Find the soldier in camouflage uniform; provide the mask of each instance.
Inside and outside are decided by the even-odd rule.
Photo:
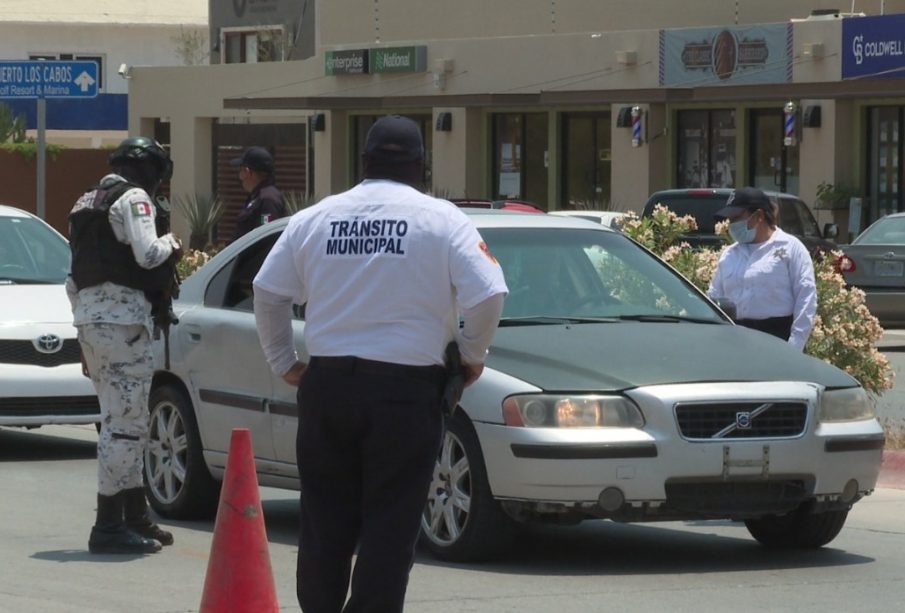
[[[152,553],[173,542],[173,536],[151,521],[143,487],[143,457],[148,438],[148,399],[154,367],[151,349],[153,301],[173,279],[173,267],[182,253],[180,240],[160,228],[161,213],[154,197],[157,187],[172,174],[172,163],[166,151],[156,142],[143,136],[125,139],[109,157],[113,172],[79,199],[70,213],[70,237],[73,254],[72,271],[66,283],[85,365],[100,400],[102,424],[98,441],[98,483],[97,518],[88,541],[91,553]]]

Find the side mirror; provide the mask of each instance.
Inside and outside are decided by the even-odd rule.
[[[835,239],[838,235],[839,232],[837,224],[833,223],[826,223],[823,230],[824,238],[831,239]]]
[[[720,309],[734,321],[737,316],[737,312],[735,303],[731,300],[727,298],[716,298],[714,301]]]

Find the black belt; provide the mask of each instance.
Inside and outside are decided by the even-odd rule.
[[[739,325],[764,332],[775,336],[784,340],[789,340],[791,333],[791,329],[793,322],[793,316],[789,316],[760,319],[739,319],[734,322]]]
[[[357,373],[384,376],[423,379],[437,384],[445,382],[446,374],[446,369],[440,365],[420,366],[399,364],[366,359],[353,356],[312,356],[307,364],[312,368],[324,368],[343,371],[350,374]]]

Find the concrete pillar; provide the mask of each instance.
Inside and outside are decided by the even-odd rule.
[[[191,116],[171,117],[171,154],[174,164],[173,178],[170,183],[171,200],[192,195],[196,193],[207,194],[211,192],[213,167],[212,154],[212,120],[208,118],[198,118]],[[187,244],[189,238],[190,229],[185,218],[174,209],[172,220],[173,231]]]
[[[667,167],[669,138],[665,130],[667,113],[663,104],[646,105],[614,104],[611,109],[612,151],[611,170],[612,174],[611,205],[613,209],[640,212],[652,192],[668,187],[669,171]],[[632,127],[616,127],[620,108],[626,106],[640,106],[643,112],[643,134],[641,146],[636,147],[632,145]]]
[[[460,107],[439,107],[434,109],[431,125],[433,131],[432,169],[432,191],[437,197],[454,198],[485,198],[484,175],[486,164],[487,148],[483,146],[483,116],[480,110]],[[451,113],[451,131],[438,131],[434,128],[441,113]]]
[[[821,109],[821,127],[802,127],[800,145],[800,197],[812,208],[820,224],[834,222],[840,225],[840,242],[847,242],[847,210],[840,211],[819,210],[815,208],[817,188],[823,182],[850,187],[858,185],[858,156],[864,149],[853,141],[853,132],[860,128],[852,100],[811,99],[801,101],[801,111],[810,106],[820,105]]]
[[[324,131],[311,131],[314,153],[314,197],[319,200],[329,195],[344,191],[349,188],[349,117],[347,111],[325,111]]]

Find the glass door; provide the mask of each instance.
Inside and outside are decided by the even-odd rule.
[[[784,116],[781,109],[752,109],[750,113],[750,163],[749,174],[752,186],[769,191],[778,191],[797,195],[799,190],[799,151],[797,146],[787,147],[783,145],[784,129]]]
[[[568,114],[563,117],[563,175],[562,196],[563,208],[607,210],[610,204],[611,172],[611,144],[610,117],[608,113]]]
[[[870,182],[869,186],[870,198],[870,222],[885,215],[903,210],[900,185],[902,181],[902,121],[903,107],[873,107],[869,110],[870,124]]]
[[[495,200],[510,199],[527,200],[545,209],[547,205],[548,171],[548,130],[547,113],[499,113],[493,115],[492,195]]]

